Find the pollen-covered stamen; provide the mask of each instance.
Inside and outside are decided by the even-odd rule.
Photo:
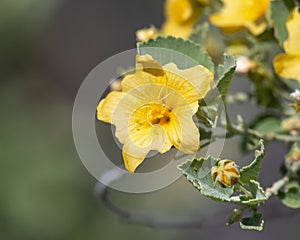
[[[166,106],[158,104],[154,104],[156,105],[152,105],[147,115],[147,120],[150,125],[160,124],[161,125],[165,124],[169,122],[171,117],[171,112]]]

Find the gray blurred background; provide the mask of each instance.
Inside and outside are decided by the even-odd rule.
[[[203,198],[183,177],[163,190],[145,194],[126,194],[111,190],[110,197],[116,204],[125,208],[140,210],[161,218],[169,217],[173,219],[195,219],[211,226],[195,229],[172,229],[152,228],[129,223],[111,213],[96,198],[93,193],[96,180],[91,177],[78,158],[72,139],[71,122],[72,105],[77,91],[82,81],[91,70],[102,61],[115,54],[135,47],[135,30],[152,25],[160,26],[163,21],[163,1],[113,0],[1,0],[0,5],[0,192],[0,239],[44,240],[57,239],[156,239],[218,239],[281,239],[287,236],[291,238],[300,232],[298,227],[300,219],[296,210],[287,209],[274,199],[262,208],[266,219],[265,229],[262,233],[240,230],[238,225],[227,227],[219,223],[225,223],[227,215],[232,207]],[[268,156],[263,166],[261,177],[262,184],[265,188],[281,176],[278,170],[283,159],[285,147],[277,142],[267,147]],[[239,138],[227,142],[221,156],[237,160],[241,164],[249,162],[253,155],[242,157],[238,150]],[[259,109],[250,104],[231,106],[232,113],[243,111],[245,119],[252,119]],[[249,89],[245,79],[234,79],[237,89]]]

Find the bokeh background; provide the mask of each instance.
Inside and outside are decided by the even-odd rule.
[[[274,199],[262,208],[266,216],[265,230],[261,233],[240,230],[237,224],[229,228],[218,224],[225,221],[231,207],[202,198],[183,177],[167,188],[149,194],[126,194],[111,190],[110,197],[116,204],[125,208],[140,210],[161,218],[168,217],[175,219],[194,219],[212,223],[209,227],[203,227],[195,229],[153,228],[130,223],[111,213],[94,195],[96,180],[91,177],[80,161],[73,143],[71,125],[72,106],[77,91],[86,75],[103,60],[115,54],[135,47],[135,30],[152,25],[160,26],[163,21],[163,1],[113,0],[1,0],[0,5],[0,185],[0,239],[44,240],[61,239],[150,239],[242,239],[281,239],[287,236],[299,236],[299,217],[296,210],[287,209]],[[280,176],[278,170],[284,155],[285,147],[278,142],[267,147],[268,156],[263,166],[261,179],[265,188]],[[242,157],[238,150],[238,139],[234,139],[225,145],[222,156],[246,163],[252,159],[253,155]],[[241,106],[236,105],[231,108],[232,113],[243,110],[245,119],[251,119],[259,109],[250,104]],[[248,89],[249,85],[245,79],[234,79],[235,89]],[[215,221],[217,226],[213,227]]]

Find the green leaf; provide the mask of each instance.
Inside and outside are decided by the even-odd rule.
[[[250,185],[250,180],[254,180],[257,181],[258,179],[261,167],[262,161],[264,157],[264,147],[263,140],[260,140],[259,144],[260,146],[260,150],[256,150],[255,153],[255,159],[248,165],[241,168],[240,173],[240,182],[244,183],[242,184]]]
[[[279,116],[277,116],[269,114],[262,114],[257,117],[250,123],[249,128],[254,129],[260,132],[265,133],[269,133],[273,132],[276,133],[280,133],[284,131],[281,127],[281,121]],[[253,151],[257,146],[259,142],[260,141],[256,138],[252,137],[248,135],[244,135],[242,139],[241,146],[243,151],[247,152],[249,151]]]
[[[214,65],[210,57],[204,49],[203,47],[189,40],[184,40],[180,38],[177,38],[170,36],[167,37],[159,37],[155,39],[151,39],[147,42],[138,43],[139,54],[149,54],[155,59],[159,61],[161,65],[164,65],[173,62],[180,68],[183,69],[189,68],[199,64],[204,66],[214,73]]]
[[[225,101],[228,90],[229,87],[232,80],[233,76],[235,72],[236,64],[235,58],[232,56],[228,54],[224,54],[224,66],[219,66],[218,71],[219,69],[219,75],[220,75],[219,79],[217,83],[217,88],[222,97],[223,101]]]
[[[242,229],[253,230],[261,231],[263,230],[264,220],[262,220],[262,214],[258,213],[256,213],[250,218],[243,218],[241,222],[240,221],[240,226]]]
[[[204,104],[200,103],[198,104],[201,106],[196,114],[197,117],[200,123],[202,123],[208,127],[210,127],[215,128],[217,123],[218,117],[218,113],[221,111],[218,111],[218,106],[217,104],[210,106],[204,106],[202,105]]]
[[[281,46],[283,46],[283,42],[288,38],[288,34],[286,26],[286,22],[290,14],[290,13],[295,6],[294,1],[288,0],[272,0],[270,10],[271,8],[271,25],[273,25],[275,32],[275,36],[278,40]]]
[[[253,198],[241,201],[244,204],[251,205],[255,204],[255,205],[266,201],[269,198],[266,195],[266,193],[260,185],[260,183],[254,180],[250,180],[249,187],[251,193],[253,197]]]
[[[298,81],[293,79],[291,79],[281,78],[281,82],[282,80],[287,86],[287,87],[293,91],[296,89],[299,89],[300,87],[300,85]]]
[[[298,209],[296,208],[300,208],[300,187],[298,182],[297,181],[293,181],[286,185],[285,190],[284,192],[280,192],[278,195],[279,199],[283,202],[282,203],[288,207]]]
[[[205,46],[207,41],[208,34],[209,28],[209,23],[207,22],[204,23],[200,25],[197,25],[195,29],[193,31],[189,37],[189,39],[195,43],[200,45],[201,46]]]
[[[202,195],[220,201],[230,202],[231,200],[230,198],[233,193],[233,188],[223,188],[220,186],[215,184],[212,178],[211,173],[211,167],[215,165],[220,160],[210,156],[206,158],[195,159],[187,161],[178,166],[178,169],[181,170],[188,180],[192,183],[194,187],[200,191]]]
[[[219,71],[219,78],[215,86],[212,90],[208,92],[204,99],[199,100],[199,105],[201,106],[198,111],[197,116],[200,122],[210,127],[215,127],[218,119],[218,114],[221,112],[220,109],[225,107],[225,105],[221,105],[222,101],[225,102],[227,93],[232,79],[235,71],[236,63],[234,58],[230,55],[224,53],[224,65],[219,65],[219,69],[221,73]]]
[[[254,128],[256,130],[263,133],[272,133],[270,132],[279,133],[283,131],[283,130],[281,127],[281,121],[279,118],[273,117],[269,117],[264,119],[263,119],[256,124]]]

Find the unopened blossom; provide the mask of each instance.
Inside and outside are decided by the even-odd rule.
[[[126,75],[121,84],[122,92],[113,91],[108,94],[105,99],[101,100],[97,108],[97,116],[99,120],[116,125],[116,136],[123,145],[122,153],[126,169],[130,172],[134,172],[137,167],[142,163],[147,155],[152,149],[162,153],[169,151],[172,146],[185,153],[192,154],[199,150],[200,144],[200,138],[199,131],[192,118],[198,109],[198,100],[204,97],[211,87],[213,79],[213,73],[201,65],[182,70],[177,68],[176,64],[172,63],[162,66],[148,55],[137,56],[136,70],[134,74]]]
[[[139,42],[144,42],[149,40],[150,39],[154,39],[159,35],[157,30],[156,28],[152,26],[153,27],[141,29],[136,32],[136,40]]]
[[[291,117],[283,120],[281,124],[282,129],[286,131],[296,131],[300,130],[300,120],[299,116],[293,116],[295,117]]]
[[[298,143],[295,143],[291,148],[288,154],[286,155],[285,159],[285,163],[288,169],[292,170],[293,172],[297,172],[300,168],[300,148]]]
[[[295,100],[298,101],[300,101],[300,92],[297,88],[295,91],[290,94],[290,97]]]
[[[222,160],[217,163],[217,166],[212,167],[211,174],[214,181],[219,184],[223,187],[230,187],[237,183],[238,179],[239,179],[240,175],[238,167],[233,160]]]
[[[245,56],[237,56],[236,59],[236,67],[235,71],[238,73],[242,74],[246,74],[251,71],[257,67],[256,63],[247,57]]]

